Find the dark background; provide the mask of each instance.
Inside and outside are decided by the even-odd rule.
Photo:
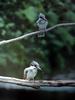
[[[38,61],[40,65],[43,70],[43,73],[39,72],[38,76],[35,78],[38,79],[75,79],[75,35],[75,26],[66,26],[64,27],[59,27],[47,33],[45,37],[39,38],[37,36],[33,36],[11,43],[0,46],[0,75],[16,77],[21,78],[23,78],[23,71],[25,67],[28,67],[31,61],[34,60]],[[75,1],[73,0],[33,0],[35,1],[31,0],[29,1],[27,0],[0,0],[0,41],[10,39],[26,34],[29,32],[37,31],[38,29],[35,23],[38,18],[39,13],[41,12],[45,14],[48,21],[49,22],[48,27],[61,23],[75,22]]]
[[[40,65],[43,70],[43,72],[38,71],[38,77],[37,75],[36,79],[42,79],[40,80],[46,79],[50,79],[55,80],[59,79],[70,80],[75,80],[75,26],[67,26],[63,27],[59,27],[49,32],[47,32],[46,36],[41,38],[38,38],[37,35],[22,39],[22,40],[0,46],[0,75],[7,76],[15,77],[19,78],[23,78],[23,72],[24,68],[28,67],[31,61],[34,60],[38,61]],[[75,22],[75,0],[0,0],[0,41],[10,39],[15,38],[28,33],[29,32],[37,31],[38,29],[35,23],[38,18],[39,13],[41,12],[45,14],[48,21],[49,22],[48,27],[61,23],[70,23]],[[59,90],[59,92],[55,90],[56,88],[54,87],[54,92],[49,91],[36,91],[12,89],[5,89],[6,83],[5,83],[2,89],[0,86],[0,100],[24,100],[28,98],[35,99],[46,99],[51,100],[56,99],[60,100],[73,99],[73,96],[75,99],[75,94],[74,87],[72,91],[72,89],[66,90],[69,92],[62,91],[61,93]],[[60,88],[59,86],[58,90]]]

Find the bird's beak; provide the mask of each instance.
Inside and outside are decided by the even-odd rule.
[[[39,70],[43,70],[39,67],[38,68]]]

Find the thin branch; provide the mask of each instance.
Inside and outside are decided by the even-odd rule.
[[[58,27],[65,26],[71,26],[75,25],[75,23],[60,23],[62,24],[57,24],[47,29],[46,31],[50,31]]]
[[[7,40],[0,41],[0,45],[7,44],[8,43],[17,41],[27,37],[41,33],[41,31],[36,31],[34,32],[28,33],[19,37]],[[57,24],[45,30],[47,32],[52,30],[58,27],[65,26],[71,26],[75,25],[75,23],[60,23],[62,24]]]

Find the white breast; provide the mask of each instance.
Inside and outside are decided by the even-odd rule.
[[[36,77],[37,72],[37,68],[33,66],[31,66],[27,68],[24,70],[24,75],[26,75],[26,79],[31,80],[29,79],[34,79],[35,75]]]

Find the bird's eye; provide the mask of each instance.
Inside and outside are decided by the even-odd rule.
[[[35,67],[37,66],[35,65],[34,65]]]

